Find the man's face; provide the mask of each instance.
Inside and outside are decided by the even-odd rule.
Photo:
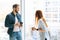
[[[15,11],[17,14],[19,10],[19,6],[18,5],[15,9]]]

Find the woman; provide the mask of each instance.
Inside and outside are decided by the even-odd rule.
[[[48,28],[47,24],[42,14],[42,11],[41,10],[37,10],[35,15],[36,19],[36,24],[38,27],[39,32],[40,36],[40,40],[49,40]]]

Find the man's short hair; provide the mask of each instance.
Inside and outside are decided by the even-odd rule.
[[[15,4],[14,3],[13,8],[15,8],[20,5],[17,4]]]

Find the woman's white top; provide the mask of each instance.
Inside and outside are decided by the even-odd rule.
[[[41,19],[39,19],[38,24],[38,29],[41,28],[43,28],[41,29],[47,31],[43,33],[45,33],[45,35],[42,35],[46,38],[48,39],[46,40],[49,40],[49,36],[48,29],[45,24],[43,20]],[[41,35],[41,37],[42,37],[42,36]]]

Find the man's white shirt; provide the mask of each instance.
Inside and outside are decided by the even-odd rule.
[[[20,27],[16,26],[14,26],[13,32],[17,32],[20,31]],[[18,21],[18,20],[16,16],[15,17],[15,25]]]

